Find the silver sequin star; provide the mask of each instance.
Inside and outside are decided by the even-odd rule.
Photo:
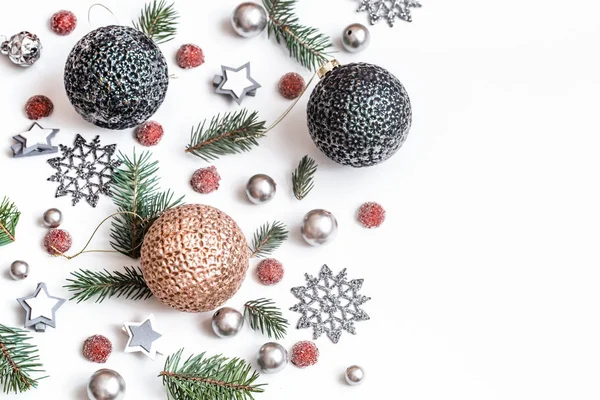
[[[412,22],[412,17],[410,8],[420,8],[421,6],[420,2],[416,0],[359,0],[361,4],[360,5],[356,12],[368,11],[371,25],[376,24],[381,18],[386,18],[390,26],[393,27],[396,19],[396,17],[408,22]]]

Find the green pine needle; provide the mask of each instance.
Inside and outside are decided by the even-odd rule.
[[[293,192],[298,201],[304,199],[314,187],[314,176],[317,170],[317,165],[314,159],[306,155],[301,160],[297,168],[292,174]]]
[[[167,42],[171,40],[176,36],[179,14],[174,8],[174,3],[167,5],[166,0],[153,0],[152,3],[147,3],[142,11],[137,23],[133,22],[134,28],[144,33],[156,43],[159,44]]]
[[[123,272],[118,271],[110,272],[106,270],[100,271],[80,270],[71,273],[73,279],[67,279],[70,284],[63,286],[71,292],[74,292],[70,300],[75,300],[79,303],[90,299],[95,296],[98,296],[95,301],[97,303],[103,302],[106,298],[117,297],[123,297],[134,300],[145,300],[151,297],[152,293],[148,287],[143,277],[141,269],[133,267],[124,267],[125,271]]]
[[[250,364],[243,360],[238,358],[229,359],[221,355],[206,357],[204,352],[195,356],[191,356],[183,363],[181,357],[183,348],[167,358],[163,371],[159,374],[167,391],[167,397],[171,400],[190,400],[194,399],[217,400],[253,400],[253,393],[262,393],[264,384],[255,384],[260,375],[253,370]]]
[[[9,200],[6,196],[0,204],[0,247],[6,245],[15,241],[15,231],[20,217],[20,213],[15,204],[9,201]]]
[[[19,393],[24,392],[37,387],[38,381],[45,377],[33,378],[31,374],[38,374],[43,372],[39,357],[38,350],[36,346],[30,343],[31,337],[23,330],[15,328],[10,328],[0,324],[0,383],[3,393],[9,394],[10,392]]]
[[[274,301],[270,299],[261,299],[246,302],[244,306],[244,316],[248,321],[252,330],[259,331],[264,335],[266,335],[270,338],[274,338],[277,340],[283,339],[287,333],[287,327],[289,326],[289,322],[284,318],[280,309],[276,307]]]
[[[288,234],[287,227],[281,222],[275,221],[271,223],[266,223],[257,230],[254,235],[252,245],[250,248],[252,258],[257,257],[262,258],[272,253],[281,246],[284,241],[288,239]]]
[[[249,113],[246,108],[236,112],[225,113],[223,116],[219,115],[214,116],[207,127],[207,120],[205,120],[196,127],[192,127],[190,143],[185,151],[194,155],[207,162],[218,159],[220,156],[250,151],[254,147],[258,146],[257,139],[264,135],[265,127],[265,121],[258,121],[258,112]]]

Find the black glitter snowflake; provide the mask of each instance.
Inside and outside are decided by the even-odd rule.
[[[313,328],[313,335],[315,340],[325,332],[334,344],[338,342],[344,330],[352,334],[356,334],[354,322],[369,320],[369,315],[360,307],[371,298],[358,294],[364,281],[359,279],[348,281],[346,269],[334,276],[328,266],[324,264],[317,278],[305,273],[307,286],[291,288],[293,295],[301,301],[290,309],[302,314],[297,326],[298,329]]]
[[[392,28],[397,17],[408,22],[412,22],[412,17],[411,8],[418,8],[422,6],[418,0],[359,0],[361,4],[357,10],[357,12],[367,11],[369,14],[371,26],[383,18],[387,19],[388,23]]]
[[[52,158],[47,161],[57,172],[47,180],[59,183],[55,197],[72,195],[72,204],[76,205],[83,197],[93,208],[98,204],[99,194],[110,195],[110,186],[114,169],[120,165],[120,161],[112,159],[116,149],[116,144],[101,146],[98,136],[88,143],[79,133],[75,139],[73,148],[61,144],[62,157]]]

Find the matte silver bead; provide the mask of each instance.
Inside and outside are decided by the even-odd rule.
[[[347,383],[352,386],[357,386],[363,383],[365,376],[364,370],[360,366],[354,365],[347,368],[345,372],[345,378]]]
[[[367,48],[370,42],[370,33],[367,27],[361,24],[356,23],[352,24],[345,28],[342,38],[342,44],[346,51],[353,53],[359,52]]]
[[[274,180],[267,175],[263,174],[258,174],[251,177],[248,182],[246,188],[246,193],[250,201],[255,204],[260,204],[269,202],[275,196],[276,192],[276,184]]]
[[[270,342],[263,345],[259,350],[257,358],[258,365],[262,372],[268,374],[280,372],[288,363],[288,352],[284,347],[277,343],[273,342]]]
[[[13,280],[21,280],[27,278],[27,277],[29,273],[29,265],[25,261],[17,260],[12,263],[9,272],[10,275]]]
[[[215,312],[212,318],[212,328],[216,335],[222,338],[232,337],[238,334],[243,326],[244,322],[244,317],[240,312],[232,308],[224,307]]]
[[[329,243],[337,236],[338,224],[334,215],[328,211],[321,209],[316,209],[309,212],[305,215],[301,229],[301,233],[305,241],[312,246],[317,246]]]
[[[0,53],[8,56],[13,63],[23,67],[28,67],[32,65],[41,57],[42,45],[39,39],[36,35],[29,32],[24,31],[14,35],[9,39],[0,43]]]
[[[248,38],[259,35],[267,26],[267,14],[264,8],[259,4],[251,2],[245,2],[236,7],[231,20],[234,31],[241,36]]]
[[[113,370],[107,369],[100,369],[92,375],[88,383],[87,390],[88,396],[90,400],[120,400],[125,397],[126,389],[126,383],[120,374]]]
[[[46,211],[43,215],[43,219],[44,223],[45,226],[51,228],[57,228],[62,222],[62,213],[59,209],[53,208],[51,208]]]

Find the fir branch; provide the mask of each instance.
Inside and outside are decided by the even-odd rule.
[[[289,322],[284,318],[280,309],[276,307],[273,300],[261,298],[261,299],[246,302],[244,306],[244,316],[248,321],[252,329],[256,331],[258,330],[264,335],[266,335],[270,338],[274,337],[277,340],[283,339],[287,333],[287,327],[289,326]]]
[[[317,170],[317,165],[314,159],[313,159],[306,154],[301,160],[297,168],[292,174],[293,192],[298,201],[304,199],[314,187],[314,176]]]
[[[177,20],[179,16],[177,12],[174,8],[174,3],[167,5],[165,0],[153,0],[152,3],[147,3],[142,11],[137,23],[132,21],[135,29],[141,31],[158,44],[164,43],[173,39],[177,32]]]
[[[95,303],[99,303],[103,301],[107,298],[116,297],[123,297],[134,300],[145,300],[152,297],[152,293],[148,287],[143,277],[141,269],[133,267],[126,267],[124,272],[117,271],[111,272],[106,270],[98,271],[82,270],[71,272],[73,278],[66,280],[71,283],[64,286],[71,292],[75,292],[69,300],[77,300],[77,303],[88,300],[97,295]]]
[[[252,370],[251,365],[243,360],[238,358],[229,359],[221,355],[205,357],[205,353],[190,357],[182,364],[181,357],[183,348],[166,359],[164,370],[158,375],[162,378],[163,384],[167,390],[167,398],[175,400],[200,399],[213,400],[250,400],[254,398],[252,393],[262,393],[264,384],[254,384],[259,377],[257,372]]]
[[[20,217],[20,213],[15,204],[5,197],[0,204],[0,247],[6,245],[15,241],[16,239],[15,235],[16,227],[18,223]]]
[[[252,245],[250,248],[251,253],[251,257],[257,257],[261,258],[271,254],[282,245],[282,244],[288,237],[288,232],[286,226],[281,222],[275,221],[271,223],[266,223],[257,230],[254,235]]]
[[[36,388],[39,380],[45,377],[34,378],[30,375],[43,372],[42,365],[39,360],[38,350],[36,346],[28,342],[32,338],[23,330],[14,328],[10,328],[0,324],[0,384],[4,393],[9,394],[10,392],[19,393],[24,392],[32,388]]]
[[[258,146],[257,139],[264,135],[265,127],[265,121],[258,121],[258,112],[249,113],[246,108],[236,112],[225,113],[221,118],[220,114],[213,117],[210,123],[206,126],[208,120],[205,120],[196,127],[192,127],[190,143],[185,151],[199,157],[208,162],[219,158],[220,156],[250,151],[253,147]]]
[[[328,50],[332,45],[330,38],[326,35],[319,32],[318,29],[301,25],[295,13],[295,7],[297,0],[263,0],[263,4],[268,14],[269,19],[268,24],[268,33],[269,37],[274,36],[278,44],[284,42],[289,51],[290,56],[295,58],[301,65],[311,70],[315,70],[327,60],[330,53]]]

